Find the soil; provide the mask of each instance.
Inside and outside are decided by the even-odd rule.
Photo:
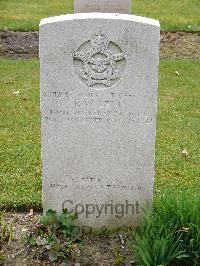
[[[5,257],[5,262],[1,265],[10,266],[22,266],[27,265],[31,266],[48,265],[70,266],[72,265],[79,266],[77,265],[86,266],[101,266],[122,265],[126,266],[131,265],[136,265],[131,259],[128,250],[128,241],[130,238],[128,233],[122,232],[115,233],[89,234],[84,233],[82,237],[84,243],[81,252],[81,259],[80,264],[66,264],[50,263],[44,253],[43,256],[38,248],[27,245],[24,240],[27,230],[37,222],[40,215],[39,213],[34,214],[24,213],[6,213],[5,218],[7,223],[13,223],[13,240],[10,245],[4,245],[3,250]]]
[[[196,33],[176,32],[171,32],[163,31],[161,33],[160,54],[161,58],[169,58],[184,59],[188,58],[195,59],[200,59],[200,33]]]
[[[38,57],[39,45],[39,36],[38,32],[19,32],[7,31],[4,31],[0,32],[0,56],[12,57],[16,58],[21,57],[27,58],[34,57]]]
[[[160,54],[161,58],[187,58],[200,59],[200,33],[176,32],[162,31],[161,35]],[[20,32],[6,31],[2,31],[0,34],[0,56],[4,56],[14,58],[22,57],[25,58],[38,57],[39,45],[39,36],[38,32]]]

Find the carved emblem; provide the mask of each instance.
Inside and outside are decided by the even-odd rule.
[[[74,63],[77,68],[76,73],[87,86],[92,87],[100,87],[98,88],[106,87],[110,87],[120,79],[125,65],[125,53],[114,43],[110,41],[106,35],[101,33],[93,35],[89,41],[80,46],[78,50],[74,53],[72,55],[74,59]]]

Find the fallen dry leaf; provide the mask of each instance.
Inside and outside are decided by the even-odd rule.
[[[189,155],[188,151],[185,149],[182,151],[182,155],[185,157],[188,157]]]
[[[120,233],[119,235],[120,241],[122,246],[124,246],[125,243],[122,235]]]
[[[190,228],[187,228],[183,227],[182,230],[187,231],[189,231]]]
[[[180,232],[187,232],[191,229],[190,228],[186,228],[184,227],[179,230],[177,231]]]
[[[34,213],[32,208],[29,213],[29,216],[33,216],[33,212]]]
[[[14,95],[18,96],[20,93],[20,91],[14,91],[13,94]]]
[[[175,71],[175,74],[179,76],[181,74],[177,71]]]

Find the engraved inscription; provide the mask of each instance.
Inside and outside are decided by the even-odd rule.
[[[74,64],[76,72],[79,77],[87,86],[95,88],[103,88],[110,87],[116,83],[121,77],[124,71],[125,63],[125,53],[121,50],[119,46],[109,40],[107,36],[100,32],[93,35],[90,40],[81,45],[77,51],[72,54],[74,60]]]
[[[73,189],[75,190],[92,189],[90,190],[97,189],[111,190],[128,191],[145,191],[145,187],[140,185],[134,186],[136,185],[121,185],[117,184],[117,185],[108,183],[108,184],[105,185],[101,184],[96,185],[90,184],[77,184],[73,186]],[[68,185],[62,184],[52,183],[49,185],[50,189],[54,189],[54,190],[58,189],[59,190],[63,190],[71,187]]]
[[[102,90],[100,94],[99,91],[89,92],[79,92],[78,90],[70,91],[65,90],[59,91],[55,91],[51,92],[47,90],[44,95],[51,98],[54,102],[54,106],[50,106],[45,109],[45,122],[48,124],[52,122],[70,122],[82,124],[86,124],[105,126],[112,125],[116,124],[121,127],[137,125],[138,126],[151,126],[154,120],[151,114],[140,110],[133,112],[131,107],[136,105],[140,100],[134,93],[127,93],[121,92],[116,93],[112,91],[103,91]],[[142,101],[143,105],[147,105],[149,101],[145,96],[142,96]],[[67,106],[61,107],[61,103],[67,103]]]
[[[49,186],[52,189],[57,189],[61,190],[72,187],[75,189],[73,190],[93,189],[114,190],[125,191],[123,190],[130,191],[144,191],[145,187],[143,183],[138,182],[137,179],[134,179],[134,182],[130,182],[128,185],[122,180],[130,179],[129,175],[120,179],[116,179],[115,181],[111,181],[109,177],[107,177],[105,181],[104,178],[100,177],[82,176],[73,176],[75,177],[70,177],[71,178],[70,183],[69,181],[66,185],[65,181],[58,183],[50,183]],[[69,176],[65,176],[69,178]],[[133,179],[132,176],[131,179]]]

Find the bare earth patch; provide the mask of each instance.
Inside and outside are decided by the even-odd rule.
[[[3,31],[1,32],[0,33],[0,56],[15,57],[13,58],[22,57],[27,58],[32,57],[36,57],[38,56],[39,48],[39,36],[38,32],[19,32],[7,31]]]
[[[200,33],[177,32],[161,31],[161,41],[160,54],[161,58],[185,58],[200,59]],[[0,34],[0,56],[5,56],[13,58],[24,57],[22,58],[38,57],[39,45],[39,37],[38,32],[20,32],[6,31],[2,31]]]
[[[101,234],[83,234],[82,238],[84,243],[81,251],[81,255],[80,264],[76,265],[85,266],[100,266],[123,265],[136,265],[133,263],[131,263],[130,255],[128,251],[128,240],[129,238],[128,233],[122,232],[115,233],[109,234],[105,232]],[[34,248],[25,243],[24,238],[27,230],[37,222],[40,214],[38,213],[31,215],[27,213],[6,213],[5,218],[8,223],[13,223],[13,240],[10,246],[6,245],[3,246],[4,255],[6,259],[3,265],[8,266],[18,266],[27,265],[31,266],[46,265],[52,265],[69,266],[75,264],[55,263],[51,263],[47,260],[47,256],[45,254],[41,254],[40,249],[36,247]]]
[[[160,54],[161,58],[179,58],[184,59],[182,58],[200,59],[200,33],[196,33],[176,32],[163,32],[161,33],[161,37]]]

